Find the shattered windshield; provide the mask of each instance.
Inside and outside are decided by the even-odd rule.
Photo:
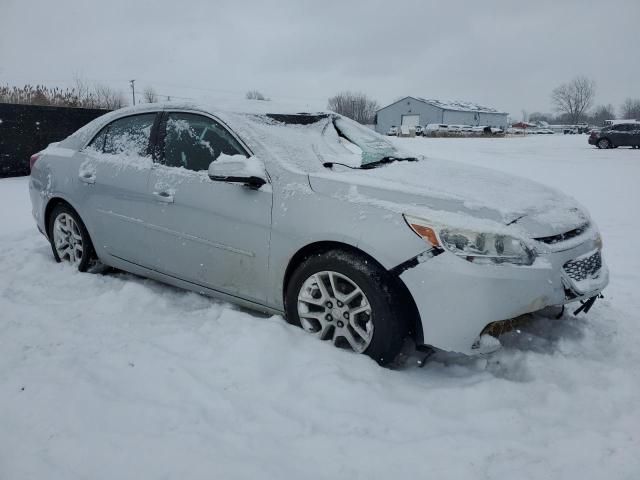
[[[221,112],[217,114],[235,131],[254,154],[272,158],[294,170],[302,172],[313,172],[336,166],[354,169],[370,169],[398,161],[414,161],[422,158],[405,151],[371,129],[337,114],[329,112],[297,113],[276,113],[252,114]]]
[[[345,138],[357,146],[361,149],[361,164],[364,165],[381,161],[385,158],[402,156],[390,142],[383,137],[372,130],[356,122],[341,116],[336,116],[333,121],[333,125],[340,136]]]

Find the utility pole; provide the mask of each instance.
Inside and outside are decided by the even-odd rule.
[[[132,91],[133,104],[134,106],[136,105],[135,96],[135,79],[131,79],[133,80],[130,80],[130,84]]]

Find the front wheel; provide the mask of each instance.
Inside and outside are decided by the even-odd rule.
[[[383,366],[392,363],[400,353],[408,331],[405,319],[400,314],[400,300],[389,273],[369,260],[351,253],[335,250],[309,257],[299,265],[291,277],[285,296],[285,305],[287,320],[322,340],[330,340],[335,346],[366,354]]]
[[[54,207],[49,217],[49,237],[54,257],[57,262],[67,262],[77,267],[79,271],[83,272],[87,270],[94,262],[96,258],[92,243],[86,228],[77,213],[69,206],[65,204],[60,204]]]

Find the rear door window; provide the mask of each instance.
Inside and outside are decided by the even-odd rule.
[[[131,156],[150,156],[150,151],[149,144],[152,128],[157,114],[154,113],[126,117],[116,120],[108,125],[103,149],[104,153]]]
[[[89,144],[88,147],[98,152],[103,152],[106,138],[109,126],[106,126],[99,132]]]
[[[179,167],[195,171],[207,170],[210,164],[222,154],[248,156],[244,149],[228,130],[219,123],[212,119],[201,115],[188,113],[169,113],[167,117],[164,141],[164,157],[163,162],[166,166]]]
[[[101,153],[117,154],[141,156],[149,156],[149,144],[151,133],[156,116],[156,113],[151,113],[131,116],[119,119],[112,122],[103,128],[93,139],[87,147]]]

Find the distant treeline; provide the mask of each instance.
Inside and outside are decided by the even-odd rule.
[[[20,87],[5,85],[0,85],[0,103],[47,106],[55,106],[98,109],[107,109],[111,110],[120,108],[126,104],[122,93],[104,85],[90,85],[80,80],[76,80],[76,86],[72,88],[47,87],[43,85],[25,85]]]

